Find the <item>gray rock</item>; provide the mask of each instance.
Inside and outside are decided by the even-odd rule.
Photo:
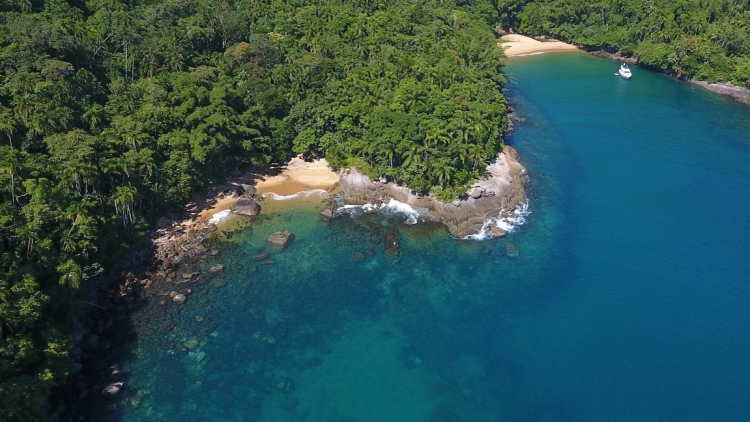
[[[107,395],[112,396],[116,395],[120,390],[124,384],[123,382],[117,382],[110,384],[103,389],[103,394]]]
[[[180,304],[184,303],[186,299],[186,296],[183,294],[178,294],[172,298],[173,302]]]
[[[235,214],[247,216],[252,216],[256,215],[260,213],[261,209],[260,205],[252,199],[241,199],[231,206],[231,211]]]
[[[293,235],[287,230],[278,231],[269,236],[267,240],[266,247],[270,249],[278,249],[282,250],[286,248],[287,245],[292,238]]]
[[[247,184],[242,184],[240,185],[243,190],[243,191],[242,195],[250,197],[254,196],[257,192],[257,190],[255,186]]]
[[[473,188],[468,191],[468,195],[472,198],[474,199],[478,199],[482,197],[482,190],[479,188]]]
[[[224,267],[222,264],[218,264],[209,268],[209,272],[214,273],[220,273],[224,271]]]
[[[334,212],[330,209],[324,209],[320,214],[321,217],[325,219],[329,219],[332,217],[333,213]]]
[[[498,227],[494,227],[490,230],[489,234],[491,238],[499,238],[504,237],[508,234],[507,233],[506,231]]]

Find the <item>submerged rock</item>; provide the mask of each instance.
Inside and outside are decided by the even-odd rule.
[[[260,205],[255,201],[251,199],[241,199],[232,205],[231,208],[232,212],[235,214],[247,216],[252,216],[256,215],[260,213],[261,209]]]
[[[400,236],[398,230],[395,226],[390,226],[385,229],[384,238],[384,250],[386,254],[390,256],[390,258],[395,259],[399,257],[400,253]]]
[[[252,260],[257,262],[262,261],[263,261],[269,258],[270,255],[266,253],[259,253],[261,254],[256,254],[252,256]]]
[[[285,230],[281,231],[278,231],[269,236],[267,240],[266,247],[270,249],[275,249],[284,250],[293,236],[289,231]]]
[[[506,248],[507,256],[512,257],[517,257],[519,254],[519,250],[516,244],[509,242],[506,244]]]
[[[178,294],[172,298],[173,302],[180,304],[184,303],[186,299],[186,296],[183,294]]]
[[[224,271],[224,267],[222,264],[218,264],[209,268],[209,272],[214,273],[220,273]]]

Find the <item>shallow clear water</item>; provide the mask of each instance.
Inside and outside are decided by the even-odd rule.
[[[750,110],[708,92],[635,68],[630,82],[615,78],[618,63],[568,52],[515,59],[509,68],[510,96],[521,118],[511,139],[531,172],[530,215],[526,224],[499,241],[455,241],[438,225],[406,226],[397,218],[370,215],[354,219],[341,216],[324,225],[316,214],[325,206],[315,197],[296,203],[266,204],[263,216],[218,244],[223,253],[200,264],[205,278],[208,266],[221,261],[226,273],[196,283],[185,305],[158,306],[156,299],[134,317],[139,335],[132,354],[121,362],[128,384],[103,419],[133,421],[459,421],[544,420],[553,421],[744,420],[750,409],[750,224]],[[282,228],[296,234],[289,248],[261,263],[250,257],[263,251],[266,236]],[[384,251],[383,235],[396,229],[401,243],[399,256]],[[517,245],[519,256],[509,257],[507,243]]]

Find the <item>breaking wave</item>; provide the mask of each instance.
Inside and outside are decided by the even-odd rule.
[[[231,214],[231,210],[227,209],[213,214],[211,218],[209,219],[208,224],[218,224],[226,220]]]
[[[518,204],[511,214],[503,216],[504,211],[501,211],[497,217],[492,217],[486,220],[478,233],[466,236],[462,239],[471,240],[484,240],[490,238],[489,234],[494,224],[497,227],[507,232],[511,232],[516,228],[526,223],[526,217],[530,214],[528,201]]]
[[[313,195],[323,195],[327,193],[327,191],[323,189],[314,189],[310,190],[304,191],[289,195],[279,195],[275,193],[271,192],[262,194],[265,197],[270,198],[276,200],[289,200],[297,198],[302,198],[306,199]]]
[[[336,215],[348,215],[355,218],[363,213],[380,213],[388,217],[397,216],[401,216],[405,217],[404,223],[408,225],[413,225],[418,223],[421,219],[421,215],[419,211],[407,204],[391,198],[388,203],[383,203],[378,206],[369,203],[362,205],[343,205],[337,208]]]

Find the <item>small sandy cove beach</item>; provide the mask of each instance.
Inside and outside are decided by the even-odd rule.
[[[187,228],[200,224],[204,224],[216,213],[229,209],[233,203],[241,198],[233,193],[243,184],[255,186],[257,194],[272,193],[282,196],[292,195],[300,192],[319,189],[332,191],[339,180],[338,174],[331,169],[325,159],[306,161],[299,157],[294,157],[287,164],[277,168],[272,168],[269,174],[248,173],[230,180],[225,184],[215,187],[212,192],[186,205],[187,218],[172,221],[171,225]],[[164,221],[162,226],[171,224]]]
[[[563,51],[574,51],[579,50],[577,46],[558,41],[539,41],[529,37],[517,34],[508,34],[501,37],[501,43],[499,44],[504,50],[506,57],[520,56],[544,52]]]

